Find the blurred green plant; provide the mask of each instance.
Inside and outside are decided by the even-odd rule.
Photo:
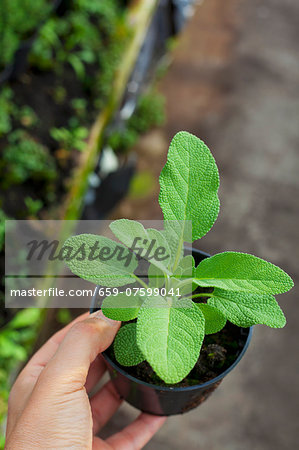
[[[12,127],[11,118],[14,112],[15,108],[15,106],[12,100],[13,96],[13,92],[10,88],[6,87],[4,87],[0,92],[0,112],[1,110],[0,119],[0,137],[10,131]]]
[[[134,146],[137,140],[138,136],[137,132],[133,129],[132,129],[128,128],[113,131],[108,138],[108,145],[117,153],[123,153]]]
[[[50,136],[55,140],[56,140],[61,147],[67,150],[71,150],[75,149],[79,151],[83,151],[85,149],[86,145],[85,139],[88,137],[89,132],[87,128],[79,125],[78,121],[75,117],[69,120],[69,128],[62,127],[60,128],[52,128],[50,131]]]
[[[0,92],[0,137],[1,137],[9,133],[12,129],[12,124],[13,120],[20,123],[22,125],[27,128],[29,128],[37,123],[38,119],[35,113],[32,108],[26,105],[22,106],[18,106],[14,101],[14,95],[12,89],[5,85]]]
[[[165,119],[165,101],[163,95],[162,95],[154,90],[150,90],[149,92],[141,96],[137,104],[136,112],[132,116],[129,120],[128,126],[133,129],[138,133],[144,133],[153,127],[158,126],[164,123]]]
[[[52,91],[52,96],[54,100],[54,102],[58,105],[63,104],[67,96],[67,92],[65,88],[62,86],[56,86]]]
[[[50,11],[52,6],[50,1],[44,0],[1,0],[0,15],[0,46],[1,50],[0,55],[0,68],[12,62],[15,52],[19,47],[21,41],[30,38],[41,21],[46,18]]]
[[[25,105],[21,107],[16,107],[16,111],[14,115],[15,118],[20,121],[21,125],[25,127],[29,128],[37,124],[38,122],[38,117],[30,106]]]
[[[72,318],[71,314],[69,309],[65,308],[59,308],[57,312],[57,320],[60,324],[65,325],[66,325],[71,322]]]
[[[75,98],[71,100],[71,105],[76,114],[76,117],[84,118],[84,117],[86,114],[87,104],[88,106],[87,100],[84,98]]]
[[[19,365],[27,359],[32,349],[33,344],[35,340],[37,332],[42,322],[43,314],[43,310],[35,308],[24,309],[16,313],[12,320],[11,320],[0,329],[0,400],[0,425],[5,418],[7,409],[7,404],[12,378]],[[4,443],[4,435],[0,436],[2,444]]]
[[[119,153],[123,153],[130,149],[136,142],[139,135],[144,133],[154,127],[162,125],[165,120],[165,112],[164,97],[153,89],[150,90],[150,91],[141,96],[138,101],[137,106],[133,114],[127,123],[125,128],[120,130],[116,130],[111,133],[107,140],[108,143],[115,152]]]
[[[27,208],[28,215],[31,216],[36,216],[37,213],[41,210],[43,206],[43,202],[39,199],[34,199],[30,197],[26,197],[24,201]]]
[[[128,32],[123,19],[123,9],[118,0],[102,1],[77,0],[73,3],[70,11],[63,17],[51,17],[41,29],[40,33],[33,46],[30,57],[31,64],[41,70],[54,69],[58,74],[63,74],[65,65],[70,65],[85,88],[91,92],[96,107],[102,106],[106,101],[111,89],[111,82],[120,56],[125,43]],[[93,73],[90,69],[94,68]]]
[[[50,180],[54,180],[56,176],[55,164],[51,155],[49,154],[48,149],[33,139],[28,133],[21,129],[17,129],[8,136],[8,141],[9,143],[4,150],[2,158],[4,165],[1,169],[3,180],[7,183],[1,183],[8,185],[12,183],[20,183],[24,182],[30,178],[41,179],[48,181]]]
[[[0,252],[2,249],[4,244],[5,236],[5,220],[8,220],[9,218],[4,212],[1,208],[0,210]]]
[[[142,171],[135,174],[130,183],[129,190],[129,197],[133,199],[138,199],[143,198],[149,195],[153,190],[155,183],[155,179],[152,173],[148,171]]]

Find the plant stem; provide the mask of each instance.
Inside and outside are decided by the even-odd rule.
[[[178,246],[178,248],[174,264],[172,270],[172,272],[176,272],[175,271],[178,265],[180,258],[181,251],[183,244],[183,240],[181,236]]]
[[[188,278],[186,279],[179,284],[178,283],[177,288],[181,288],[186,285],[192,283],[192,278]]]
[[[168,291],[170,285],[170,281],[169,276],[164,273],[165,281],[166,292],[167,291]]]
[[[148,289],[149,287],[143,280],[134,274],[132,274],[132,275],[140,285],[142,285],[144,288]]]
[[[192,299],[202,297],[212,297],[213,295],[213,293],[197,293],[199,294],[195,294],[189,297],[186,297]]]

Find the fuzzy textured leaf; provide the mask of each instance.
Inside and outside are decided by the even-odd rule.
[[[203,141],[188,132],[182,131],[175,135],[170,145],[168,155],[167,162],[162,171],[160,177],[160,191],[159,202],[163,212],[165,220],[173,220],[192,221],[192,241],[201,238],[210,230],[218,216],[219,210],[219,201],[217,193],[219,186],[219,176],[217,167],[214,159],[210,151]]]
[[[165,238],[168,242],[170,250],[170,254],[169,269],[173,272],[177,267],[180,261],[184,255],[184,249],[183,247],[184,241],[188,242],[192,240],[192,224],[190,221],[186,222],[185,221],[165,220],[164,223],[164,228],[161,232]]]
[[[165,277],[163,272],[157,267],[152,264],[150,264],[148,271],[148,286],[151,288],[160,288],[164,286],[165,282]]]
[[[173,275],[177,278],[182,278],[180,279],[187,278],[192,278],[193,272],[195,266],[195,262],[193,257],[191,254],[183,257],[180,261],[178,266],[175,271]]]
[[[71,272],[86,280],[90,281],[94,283],[109,287],[116,287],[137,282],[132,272],[137,268],[137,259],[126,247],[112,240],[102,236],[90,234],[81,234],[69,238],[63,245],[66,250],[70,249],[73,255],[78,251],[78,257],[64,260]],[[87,257],[90,250],[97,242],[99,249],[105,248],[110,249],[110,257],[105,260],[98,258],[91,260]],[[119,253],[118,249],[122,249],[123,255],[132,259],[128,259],[129,265],[125,265],[126,261],[118,258]],[[83,259],[79,248],[85,249],[85,256]],[[95,255],[96,257],[100,250],[96,251]]]
[[[195,307],[192,301],[188,299],[180,299],[172,298],[172,304],[170,307],[165,298],[159,297],[150,297],[144,303],[140,309],[137,321],[137,343],[142,353],[157,375],[167,383],[177,383],[183,379],[192,369],[197,361],[204,337],[204,317],[200,309]]]
[[[139,310],[142,304],[143,300],[139,295],[133,295],[129,296],[124,293],[120,293],[115,296],[113,295],[107,296],[104,300],[101,307],[104,315],[109,318],[114,320],[125,321],[133,320],[137,317]]]
[[[179,289],[180,296],[191,294],[197,287],[197,285],[193,283],[192,277],[194,269],[195,263],[194,259],[192,255],[185,255],[180,261],[178,266],[174,272],[172,277],[170,277],[171,285],[174,289]]]
[[[114,343],[114,352],[116,359],[118,363],[124,366],[133,366],[138,364],[144,361],[144,357],[139,349],[136,339],[136,323],[131,323],[125,325],[120,328],[115,338]]]
[[[257,324],[264,324],[273,328],[280,328],[284,327],[286,320],[284,315],[275,298],[269,294],[255,294],[244,292],[239,292],[227,291],[220,289],[215,289],[213,293],[213,297],[208,300],[208,304],[216,308],[222,312],[229,321],[240,327],[248,327]]]
[[[227,290],[236,291],[277,294],[285,292],[289,290],[293,287],[293,281],[283,270],[271,263],[249,254],[234,252],[224,252],[205,259],[195,268],[194,282],[200,286],[205,287],[215,287]]]
[[[227,320],[226,319],[225,315],[218,309],[209,304],[199,303],[195,303],[196,306],[200,309],[204,316],[205,320],[205,334],[213,334],[219,332],[225,325]]]
[[[141,223],[133,220],[124,219],[120,219],[110,223],[110,229],[118,239],[128,247],[131,248],[136,238],[137,238],[136,246],[144,249],[140,256],[144,257],[151,244],[155,241],[155,243],[149,253],[148,258],[150,262],[163,270],[168,272],[167,268],[169,264],[170,256],[170,249],[167,241],[161,232],[152,228],[145,229]],[[156,257],[156,252],[159,247],[164,250],[164,253]]]

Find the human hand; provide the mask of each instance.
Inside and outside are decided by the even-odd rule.
[[[88,398],[88,394],[105,372],[106,366],[100,354],[111,344],[120,326],[120,322],[113,321],[103,316],[100,311],[89,316],[85,314],[54,335],[31,359],[19,375],[12,389],[9,400],[5,450],[60,449],[79,449],[108,450],[115,449],[120,450],[141,449],[164,423],[165,418],[141,413],[137,419],[124,429],[104,441],[95,436],[98,432],[113,415],[122,403],[110,380],[91,398]]]

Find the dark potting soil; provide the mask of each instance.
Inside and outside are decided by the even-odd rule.
[[[201,349],[199,357],[194,367],[187,377],[180,382],[171,386],[180,387],[184,387],[202,384],[211,380],[221,374],[232,365],[242,351],[248,336],[246,329],[238,327],[228,322],[220,332],[210,335],[206,335]],[[108,356],[127,373],[143,381],[160,386],[169,386],[164,381],[159,378],[147,362],[143,362],[135,366],[127,367],[122,366],[116,361],[113,350],[113,345],[107,351]]]

